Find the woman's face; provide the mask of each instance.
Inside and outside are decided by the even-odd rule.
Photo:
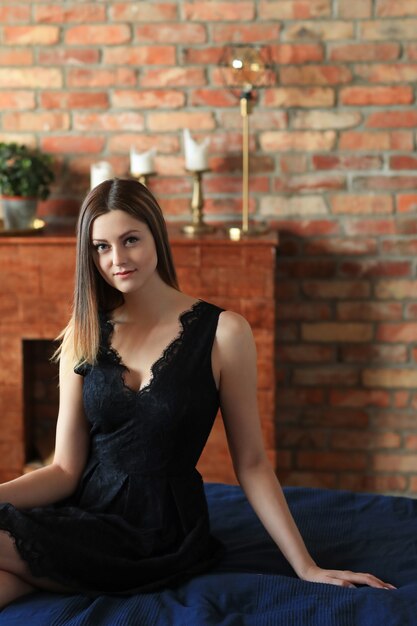
[[[91,243],[93,250],[93,258],[96,268],[107,283],[124,294],[132,293],[147,284],[158,276],[156,269],[158,260],[154,239],[147,225],[129,214],[121,210],[113,210],[96,218],[93,222],[91,230]]]

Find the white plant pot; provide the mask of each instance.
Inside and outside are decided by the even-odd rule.
[[[3,215],[4,225],[5,229],[25,229],[32,228],[36,216],[37,204],[37,198],[10,197],[2,196]]]

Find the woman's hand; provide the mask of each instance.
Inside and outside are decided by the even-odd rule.
[[[346,570],[345,571],[337,570],[327,570],[316,566],[309,568],[304,576],[302,576],[302,579],[310,582],[315,582],[329,584],[346,587],[355,587],[358,585],[367,585],[371,587],[382,589],[397,589],[394,586],[381,580],[369,573],[358,573]]]

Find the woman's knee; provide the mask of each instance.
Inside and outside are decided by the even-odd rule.
[[[25,584],[33,588],[61,593],[70,593],[74,591],[46,577],[37,577],[32,574],[27,564],[20,555],[17,549],[13,538],[6,531],[0,531],[0,574],[10,574],[20,579]]]
[[[33,586],[12,573],[0,569],[0,609],[20,597],[31,593],[35,590]]]

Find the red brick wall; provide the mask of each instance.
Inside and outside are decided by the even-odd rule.
[[[57,180],[52,199],[41,208],[44,215],[73,215],[88,185],[90,163],[103,159],[110,160],[119,176],[128,173],[128,149],[134,144],[139,150],[158,147],[157,172],[152,184],[169,219],[187,217],[191,185],[184,169],[181,129],[188,126],[197,138],[211,137],[210,174],[204,180],[207,215],[224,220],[238,214],[240,207],[240,119],[236,102],[224,88],[216,65],[223,45],[233,40],[270,44],[278,69],[276,86],[261,91],[251,121],[251,209],[280,230],[282,243],[278,265],[277,433],[281,479],[287,483],[406,493],[417,493],[417,371],[417,287],[415,253],[417,249],[417,176],[415,86],[417,75],[417,3],[413,0],[280,0],[137,2],[108,1],[51,3],[23,0],[0,7],[0,137],[36,144],[56,156]]]

